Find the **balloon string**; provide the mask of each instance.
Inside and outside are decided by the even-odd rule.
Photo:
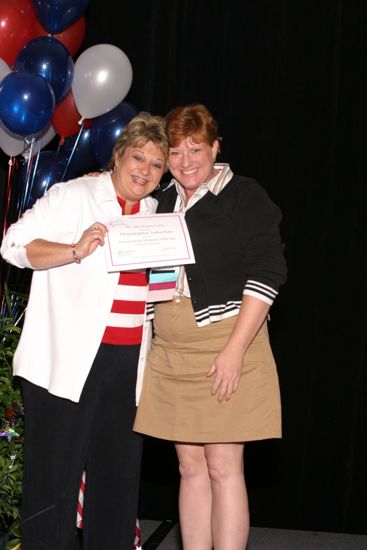
[[[16,160],[14,157],[9,157],[8,166],[8,173],[6,195],[6,208],[4,216],[3,235],[3,239],[8,228],[10,205],[11,194],[12,186],[12,181],[14,178],[14,171]],[[5,318],[7,314],[7,307],[5,293],[5,288],[7,279],[8,279],[11,267],[10,264],[5,264],[3,269],[0,270],[0,306],[1,318]]]
[[[61,136],[57,147],[55,159],[57,160],[59,157],[60,151],[62,146],[64,145],[65,139],[63,136]]]
[[[15,292],[10,293],[6,280],[4,278],[4,282],[1,288],[2,290],[0,310],[1,312],[1,318],[8,317],[12,319],[12,325],[17,326],[20,322],[25,313],[25,308],[23,304],[19,304],[18,298]],[[11,267],[10,265],[7,267]]]
[[[6,308],[5,291],[3,288],[3,283],[1,280],[1,285],[0,289],[1,295],[0,293],[1,299],[0,309],[1,313],[1,317],[3,320],[6,316]]]
[[[16,211],[19,215],[20,217],[20,211],[22,202],[22,198],[21,193],[18,192],[18,196],[17,200]],[[19,169],[19,165],[17,161],[16,162],[16,167],[17,171]]]
[[[32,189],[33,189],[36,172],[38,166],[40,154],[40,148],[38,151],[32,172],[32,177],[31,184],[29,190],[29,195],[27,199],[27,205],[29,202],[29,200],[31,196]]]
[[[30,178],[32,164],[33,156],[33,151],[35,140],[34,136],[31,141],[31,144],[29,149],[29,153],[27,165],[26,176],[25,188],[24,190],[22,206],[19,213],[19,218],[26,208],[28,198],[28,194]]]
[[[10,206],[11,188],[11,181],[12,179],[14,162],[12,157],[10,157],[8,163],[9,168],[8,169],[7,189],[6,200],[6,209],[4,218],[3,237],[4,237],[8,227],[8,218]]]
[[[73,157],[74,153],[79,141],[83,130],[84,125],[84,121],[85,120],[81,119],[81,127],[78,134],[74,144],[73,148],[69,157],[64,171],[62,176],[61,181],[65,181],[64,180],[65,177],[71,161]]]

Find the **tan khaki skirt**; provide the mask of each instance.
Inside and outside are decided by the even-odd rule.
[[[190,299],[184,299],[179,302],[172,301],[161,303],[155,307],[154,336],[146,370],[134,428],[135,431],[159,438],[173,441],[199,443],[240,442],[281,437],[281,410],[278,377],[265,323],[245,354],[239,387],[229,401],[220,402],[211,393],[213,377],[208,378],[206,374],[216,356],[223,348],[236,320],[236,316],[199,328],[196,323]]]

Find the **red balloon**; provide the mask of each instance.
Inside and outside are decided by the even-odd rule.
[[[82,118],[76,107],[71,89],[64,99],[55,106],[52,118],[51,123],[56,133],[60,135],[63,138],[72,136],[78,133],[80,129],[80,125],[78,123]],[[93,121],[88,120],[84,120],[83,128],[86,129],[90,127]]]
[[[12,0],[12,3],[20,12],[28,17],[33,17],[36,21],[36,14],[33,7],[32,0]]]
[[[86,34],[86,20],[83,14],[75,23],[63,31],[59,33],[53,34],[52,36],[64,44],[68,51],[71,56],[74,56],[77,52],[82,44]],[[46,35],[51,35],[47,30],[43,28],[39,21],[36,18],[34,27],[35,37]],[[28,1],[26,0],[19,0],[22,1]]]
[[[28,41],[34,37],[34,31],[35,15],[32,7],[32,12],[25,9],[27,3],[26,0],[0,0],[0,56],[10,67],[13,65],[20,50]]]

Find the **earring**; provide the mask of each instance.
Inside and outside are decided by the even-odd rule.
[[[117,166],[115,165],[114,164],[113,172],[116,172],[117,170]]]
[[[159,190],[160,188],[160,183],[158,183],[155,189],[155,190]]]

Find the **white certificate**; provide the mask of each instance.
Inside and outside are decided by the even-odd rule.
[[[170,214],[128,215],[114,218],[106,223],[108,230],[104,248],[106,257],[108,271],[120,271],[150,267],[172,266],[195,263],[192,246],[186,223],[182,213],[171,213]]]

